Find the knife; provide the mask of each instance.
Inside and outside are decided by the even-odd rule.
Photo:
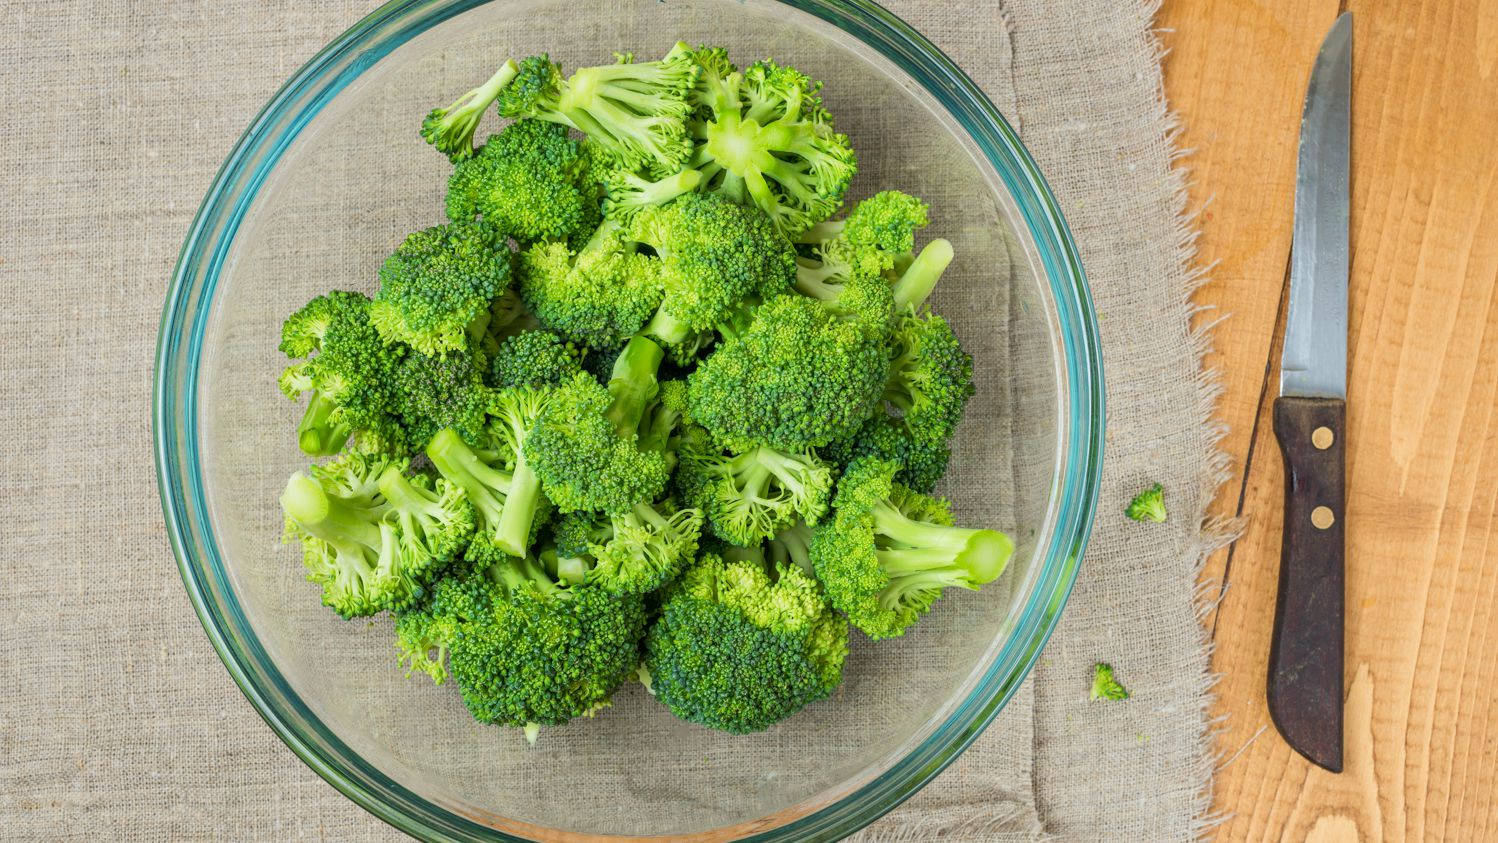
[[[1279,587],[1269,664],[1267,700],[1272,720],[1287,742],[1310,761],[1332,772],[1341,772],[1343,753],[1344,546],[1345,515],[1344,477],[1349,249],[1349,166],[1352,51],[1352,17],[1346,12],[1337,18],[1321,47],[1312,70],[1302,116],[1296,182],[1288,312],[1282,354],[1280,391],[1273,408],[1273,425],[1285,462],[1286,490]]]

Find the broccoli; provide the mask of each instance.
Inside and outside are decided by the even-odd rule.
[[[803,520],[798,520],[795,524],[783,530],[771,539],[766,546],[768,558],[779,565],[795,565],[810,577],[816,576],[810,557],[810,544],[812,536],[812,528]]]
[[[545,330],[528,330],[508,337],[499,344],[490,360],[488,386],[499,389],[524,386],[535,388],[560,385],[582,370],[580,353],[574,345]]]
[[[695,334],[717,328],[752,298],[766,299],[789,290],[795,275],[795,252],[790,243],[776,233],[765,214],[718,197],[689,194],[666,205],[646,208],[634,215],[629,238],[653,250],[659,261],[663,300],[645,330],[668,345],[686,342]]]
[[[1096,663],[1094,667],[1094,675],[1090,693],[1091,700],[1103,700],[1116,701],[1128,699],[1130,694],[1115,678],[1113,669],[1108,663]]]
[[[676,475],[676,485],[687,503],[702,510],[714,535],[740,546],[754,545],[771,538],[800,519],[814,525],[826,514],[833,487],[833,472],[811,452],[783,452],[762,445],[739,453],[724,453],[700,429],[690,430],[678,440],[680,465]]]
[[[636,503],[628,512],[611,516],[580,512],[565,516],[554,531],[560,576],[566,581],[575,581],[581,573],[583,582],[617,594],[644,594],[655,591],[674,579],[696,557],[703,516],[697,509],[677,509],[668,500],[659,504]]]
[[[701,174],[694,170],[685,170],[658,180],[652,180],[626,169],[617,169],[605,175],[604,182],[606,197],[603,204],[604,215],[625,223],[630,222],[637,213],[646,208],[666,204],[678,197],[696,189],[701,180]]]
[[[894,268],[899,271],[894,284],[893,291],[896,309],[901,312],[916,311],[924,304],[954,257],[954,251],[950,242],[941,238],[932,241],[903,268],[898,260]]]
[[[883,397],[887,403],[898,410],[902,420],[914,438],[926,443],[942,443],[950,438],[962,416],[965,406],[974,393],[972,359],[961,347],[949,324],[940,315],[907,313],[898,318],[893,336],[894,352]]]
[[[472,512],[460,495],[440,481],[404,478],[405,462],[374,454],[349,453],[330,463],[292,474],[280,498],[286,519],[286,539],[300,539],[309,580],[321,586],[324,604],[345,618],[371,615],[386,609],[401,610],[421,598],[426,583],[460,551],[472,528]]]
[[[690,408],[693,418],[727,446],[744,449],[762,444],[786,451],[826,445],[834,440],[852,435],[877,406],[890,368],[884,338],[876,322],[842,316],[820,302],[801,296],[784,294],[757,308],[752,323],[741,335],[728,337],[689,377]]]
[[[478,355],[466,348],[427,355],[417,351],[410,351],[393,372],[391,383],[395,396],[395,404],[412,450],[420,452],[440,430],[452,427],[468,444],[478,444],[485,438],[490,391],[484,385]]]
[[[569,136],[564,126],[536,120],[520,120],[489,138],[476,155],[457,164],[449,180],[446,208],[448,217],[455,222],[479,219],[522,244],[545,240],[564,240],[591,232],[601,220],[602,185],[594,180],[587,145]]]
[[[615,515],[631,511],[636,503],[658,499],[665,486],[669,472],[665,457],[659,451],[640,448],[639,429],[647,407],[658,391],[656,373],[663,356],[661,349],[647,338],[635,336],[617,357],[608,386],[601,386],[589,375],[581,372],[555,390],[524,443],[523,451],[548,495],[562,513],[598,509]]]
[[[511,117],[532,117],[577,129],[588,135],[589,142],[608,152],[620,167],[631,169],[652,168],[668,173],[679,170],[692,151],[685,124],[690,108],[687,99],[698,75],[694,64],[684,56],[672,55],[660,61],[638,62],[623,54],[616,64],[578,69],[564,82],[560,67],[543,54],[521,60],[516,78],[497,97],[500,114]]]
[[[297,428],[298,446],[307,454],[320,457],[338,453],[354,434],[374,442],[376,449],[399,451],[404,436],[394,412],[390,382],[404,350],[384,344],[370,321],[369,299],[360,293],[336,291],[312,300],[283,322],[281,350],[293,358],[305,358],[286,368],[278,381],[283,392],[292,399],[310,391],[311,397]]]
[[[542,493],[538,479],[527,463],[524,448],[530,429],[552,396],[551,391],[521,387],[493,392],[487,410],[490,419],[483,442],[473,447],[455,430],[449,427],[438,432],[426,447],[426,453],[440,474],[463,491],[475,509],[476,532],[467,554],[478,563],[501,556],[522,556],[527,552],[550,506]]]
[[[870,457],[898,462],[900,466],[894,480],[917,492],[929,493],[946,472],[952,454],[945,440],[913,435],[903,419],[881,412],[864,422],[852,436],[839,439],[818,450],[819,455],[836,467],[841,469],[859,457]]]
[[[543,326],[570,341],[590,348],[617,349],[642,328],[660,306],[663,293],[659,261],[635,251],[633,244],[626,241],[623,227],[617,221],[605,221],[593,233],[586,244],[574,252],[561,242],[539,243],[520,253],[517,272],[520,297]]]
[[[824,584],[830,601],[856,626],[875,639],[899,636],[922,616],[948,586],[975,590],[999,576],[1013,552],[1012,539],[996,530],[955,528],[945,502],[909,490],[894,481],[897,462],[864,458],[853,462],[840,479],[833,504],[835,516],[815,530],[809,552],[818,578]]]
[[[409,235],[379,270],[380,288],[370,308],[370,319],[386,342],[401,341],[426,354],[464,348],[476,334],[481,337],[486,329],[492,303],[508,287],[510,276],[509,252],[500,235],[492,228],[480,222],[458,222],[429,228]]]
[[[679,42],[667,60],[686,58],[700,69],[692,95],[693,115],[687,126],[696,144],[686,168],[702,173],[701,190],[718,194],[738,203],[755,206],[765,213],[782,234],[793,238],[835,213],[858,165],[847,136],[834,132],[831,115],[820,105],[820,85],[793,68],[779,65],[767,58],[740,72],[734,69],[720,48],[693,48]]]
[[[531,557],[498,561],[463,576],[447,577],[437,585],[429,605],[400,617],[396,629],[402,661],[441,682],[446,676],[445,659],[471,713],[481,722],[510,726],[557,725],[579,716],[590,715],[607,705],[614,690],[634,674],[640,661],[639,647],[648,619],[639,596],[618,596],[590,587],[563,587]]]
[[[447,108],[434,108],[421,123],[421,137],[453,161],[460,161],[473,155],[472,141],[483,114],[518,73],[518,66],[512,61],[506,61],[484,85],[467,92]]]
[[[729,563],[709,554],[691,568],[668,591],[659,618],[646,637],[644,666],[656,697],[681,719],[736,734],[762,730],[831,693],[839,683],[848,647],[847,622],[835,615],[818,590],[816,582],[795,567],[777,566],[773,580],[761,565],[747,561]]]
[[[1163,498],[1163,485],[1156,483],[1137,494],[1129,503],[1125,511],[1126,516],[1135,521],[1149,521],[1159,523],[1166,521],[1168,515]]]

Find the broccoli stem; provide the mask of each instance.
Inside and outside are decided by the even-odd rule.
[[[435,434],[425,451],[441,475],[464,491],[486,528],[493,530],[495,543],[502,550],[513,555],[524,555],[525,543],[537,504],[539,483],[529,469],[524,469],[530,478],[518,484],[515,475],[497,470],[486,462],[450,427]],[[518,551],[511,549],[515,544],[513,535],[503,528],[513,529],[516,523],[524,523],[524,529],[520,534]],[[517,474],[523,466],[523,457],[517,457]],[[509,513],[512,504],[517,511]]]
[[[664,303],[656,312],[644,330],[644,332],[660,339],[664,344],[672,345],[684,342],[693,332],[691,326],[680,321],[668,311],[667,307]]]
[[[437,515],[439,509],[432,497],[412,484],[397,466],[392,466],[385,469],[378,480],[378,488],[381,494],[392,507],[401,511]]]
[[[885,571],[891,578],[954,567],[967,573],[965,579],[975,586],[992,581],[1000,575],[1013,551],[1013,544],[1009,537],[995,530],[963,528],[912,520],[886,501],[873,509],[874,529],[879,546],[876,555]]]
[[[657,372],[664,356],[660,346],[643,336],[634,336],[627,344],[615,362],[607,388],[613,399],[605,414],[621,437],[628,438],[636,434],[648,404],[658,391]]]
[[[507,593],[512,595],[527,584],[532,584],[544,595],[550,596],[561,592],[560,587],[534,559],[527,557],[520,557],[492,566],[489,573],[491,577],[506,589]]]
[[[629,204],[644,206],[665,204],[684,194],[695,190],[702,180],[702,173],[693,169],[687,169],[651,183],[640,189],[637,195],[632,197]]]
[[[298,445],[303,452],[312,456],[330,456],[338,453],[352,434],[352,427],[346,423],[334,423],[331,418],[339,405],[314,389],[304,414],[297,427]]]
[[[381,533],[377,523],[381,514],[381,509],[354,506],[341,499],[328,496],[319,484],[299,471],[291,477],[281,497],[281,503],[285,512],[310,534],[337,548],[355,548],[360,546],[377,550],[381,545]]]
[[[540,480],[529,467],[522,452],[516,451],[516,462],[511,478],[510,488],[496,529],[495,544],[506,553],[515,556],[523,556],[527,550],[532,526],[540,497]]]
[[[794,238],[793,242],[800,244],[821,244],[832,240],[840,234],[845,226],[846,220],[827,220],[814,225]]]
[[[422,134],[427,141],[455,161],[473,155],[472,139],[483,114],[517,75],[519,68],[513,60],[507,60],[484,84],[467,92],[446,108],[434,110],[423,123]]]
[[[953,259],[954,253],[951,242],[939,237],[927,245],[898,279],[894,286],[895,303],[898,309],[916,308],[924,303]]]

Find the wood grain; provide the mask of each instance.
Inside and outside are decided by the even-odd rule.
[[[1218,749],[1228,761],[1217,776],[1215,809],[1230,816],[1216,831],[1223,840],[1498,840],[1498,386],[1498,3],[1478,0],[1351,0],[1355,30],[1352,269],[1348,427],[1346,730],[1345,772],[1316,770],[1287,747],[1269,724],[1264,692],[1280,542],[1284,473],[1267,419],[1276,386],[1299,106],[1316,46],[1340,8],[1334,1],[1164,0],[1167,94],[1184,121],[1196,206],[1207,206],[1200,219],[1202,259],[1219,262],[1198,300],[1232,316],[1214,335],[1225,392],[1219,412],[1232,431],[1223,444],[1238,472],[1216,502],[1216,512],[1246,519],[1244,538],[1211,562],[1205,577],[1225,584],[1213,618],[1218,714],[1226,717]]]

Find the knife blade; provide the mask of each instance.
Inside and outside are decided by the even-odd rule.
[[[1352,16],[1344,12],[1326,35],[1312,69],[1303,111],[1298,155],[1287,317],[1282,355],[1279,397],[1274,401],[1274,428],[1285,462],[1286,492],[1279,587],[1269,663],[1267,701],[1272,720],[1289,744],[1313,763],[1335,773],[1342,770],[1343,717],[1345,446],[1350,190],[1350,111],[1352,72]]]

